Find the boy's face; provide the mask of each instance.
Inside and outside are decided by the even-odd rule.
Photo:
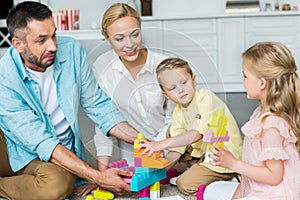
[[[178,104],[180,104],[184,107],[187,107],[193,99],[195,92],[196,81],[195,74],[192,78],[191,75],[183,68],[179,68],[177,69],[173,69],[167,70],[160,72],[160,80],[161,84],[163,87],[164,91],[162,91],[162,94],[166,96],[169,99],[173,101]]]

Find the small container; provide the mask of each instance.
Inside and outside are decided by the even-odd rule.
[[[141,0],[141,12],[142,16],[152,16],[152,0]]]
[[[274,9],[275,7],[275,11],[280,11],[279,5],[279,1],[278,0],[275,2]]]
[[[271,12],[272,11],[271,4],[270,3],[266,3],[265,6],[265,12]]]
[[[290,11],[291,9],[290,4],[286,3],[288,4],[283,4],[282,7],[282,11]]]

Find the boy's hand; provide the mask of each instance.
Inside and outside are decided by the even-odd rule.
[[[143,150],[141,155],[145,155],[147,153],[148,157],[150,157],[154,152],[158,152],[162,150],[161,146],[159,142],[152,142],[145,140],[140,140],[141,145],[139,146],[138,151]]]

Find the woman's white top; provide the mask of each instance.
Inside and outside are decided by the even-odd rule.
[[[156,68],[161,61],[166,58],[166,56],[156,53],[148,49],[148,56],[145,64],[134,80],[133,78],[128,70],[123,64],[116,53],[112,50],[98,57],[93,66],[93,71],[96,79],[100,86],[107,94],[118,106],[120,110],[130,125],[131,125],[140,132],[144,134],[146,138],[156,141],[166,138],[166,132],[172,120],[172,112],[175,105],[173,102],[167,100],[161,92],[157,79],[156,72]],[[110,148],[104,143],[108,142],[106,136],[106,141],[104,142],[105,138],[104,134],[99,134],[100,130],[96,128],[96,134],[94,138],[98,156],[103,155],[112,155],[112,147]],[[128,163],[133,164],[133,146],[119,140],[119,146],[121,150],[122,159],[127,159]],[[110,142],[109,146],[113,146]]]

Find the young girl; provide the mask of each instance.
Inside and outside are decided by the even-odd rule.
[[[291,200],[300,200],[300,167],[299,154],[300,120],[300,95],[299,91],[300,87],[298,78],[296,72],[296,67],[294,59],[290,51],[282,44],[274,42],[262,42],[256,44],[243,53],[243,61],[242,65],[244,78],[243,82],[249,99],[259,99],[261,104],[254,112],[250,120],[241,128],[244,135],[243,160],[241,161],[236,158],[225,148],[224,149],[216,145],[216,149],[212,149],[213,154],[210,156],[213,160],[211,164],[232,169],[240,173],[242,177],[241,182],[238,186],[233,195],[232,199],[259,199],[266,200],[270,199]],[[215,183],[207,187],[204,196],[205,199],[218,199],[218,196],[224,196],[221,191],[225,183]]]

